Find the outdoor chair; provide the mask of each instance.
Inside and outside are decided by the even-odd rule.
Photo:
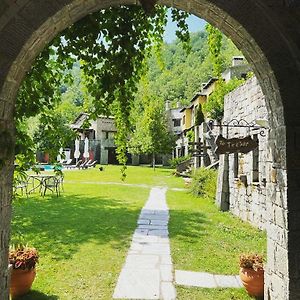
[[[28,199],[28,187],[29,181],[28,183],[28,178],[25,179],[21,181],[19,181],[14,185],[13,189],[14,187],[14,194],[18,194],[18,191],[20,191],[22,196],[25,194]]]
[[[60,196],[61,177],[62,176],[52,176],[54,177],[50,177],[44,180],[43,183],[41,192],[42,196],[46,196],[45,195],[47,191],[51,191],[53,193],[55,192],[58,198],[59,194]]]

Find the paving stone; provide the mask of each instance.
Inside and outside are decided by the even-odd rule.
[[[168,221],[166,220],[151,220],[151,225],[159,225],[166,226],[168,223]]]
[[[160,214],[152,214],[154,215],[148,214],[141,214],[140,217],[140,219],[155,220],[157,220],[168,221],[169,219],[168,215]]]
[[[206,273],[202,272],[198,272],[182,271],[176,270],[175,273],[175,282],[179,285],[190,286],[208,288],[216,288],[217,286],[215,279],[213,274]]]
[[[166,243],[165,238],[162,238],[157,236],[141,235],[134,235],[132,240],[136,242],[145,243]]]
[[[160,256],[161,264],[162,265],[172,265],[172,263],[171,256],[169,255],[162,255]]]
[[[143,219],[139,219],[137,223],[139,225],[145,225],[150,224],[150,220]]]
[[[173,271],[172,265],[162,265],[159,267],[160,269],[161,280],[167,282],[172,282],[173,280],[173,276],[172,269]]]
[[[150,244],[148,245],[144,245],[142,249],[141,248],[141,253],[144,254],[157,254],[166,255],[170,255],[170,248],[168,244]]]
[[[118,299],[160,299],[160,277],[159,270],[139,269],[123,268],[119,277],[117,285],[114,293],[113,298]]]
[[[161,289],[162,299],[167,300],[175,300],[176,298],[176,292],[175,288],[173,284],[169,282],[162,282],[161,287]]]
[[[168,237],[168,230],[148,230],[148,235],[154,236],[167,237]]]
[[[125,268],[139,268],[146,269],[151,268],[153,269],[157,267],[159,263],[159,256],[157,255],[128,255],[126,259]]]
[[[142,251],[143,247],[143,245],[135,242],[132,242],[130,249],[131,250],[140,252],[138,251]]]
[[[159,225],[154,225],[150,224],[148,225],[140,225],[139,224],[138,229],[145,229],[154,230],[152,229],[161,230],[166,230],[168,229],[167,226]]]
[[[215,275],[215,280],[218,286],[219,287],[236,288],[240,288],[241,286],[236,277],[237,276],[221,275]]]
[[[143,235],[148,235],[149,231],[150,230],[144,229],[137,229],[136,228],[135,233],[145,234]]]

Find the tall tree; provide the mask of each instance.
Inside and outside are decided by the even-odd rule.
[[[143,94],[143,96],[136,106],[137,108],[133,117],[136,119],[136,124],[129,143],[129,151],[134,154],[152,154],[152,165],[155,170],[155,156],[158,154],[170,154],[175,145],[175,137],[169,129],[167,118],[166,119],[165,107],[163,99],[155,97],[150,93],[148,84],[144,82],[143,90],[139,92]]]

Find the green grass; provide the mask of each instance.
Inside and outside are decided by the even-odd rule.
[[[173,169],[163,168],[159,167],[154,170],[148,166],[128,166],[126,172],[127,177],[124,182],[126,184],[143,184],[153,186],[167,186],[170,188],[184,188],[184,183],[182,178],[172,176]],[[103,166],[104,170],[100,172],[98,167],[86,170],[65,170],[66,180],[75,181],[105,182],[110,182],[123,183],[121,179],[120,166],[106,165],[108,166]]]
[[[105,166],[102,172],[97,168],[86,170],[73,170],[65,172],[65,190],[60,197],[49,195],[43,198],[37,195],[21,198],[14,202],[13,239],[18,237],[17,231],[21,231],[24,240],[39,250],[40,258],[36,279],[31,292],[20,300],[52,300],[111,299],[116,283],[127,253],[140,211],[148,197],[151,186],[167,186],[171,188],[184,188],[183,178],[172,177],[172,169],[157,168],[155,172],[150,167],[128,167],[125,184],[134,184],[125,186],[120,178],[120,166]],[[243,252],[255,251],[265,253],[265,234],[244,223],[230,214],[219,212],[212,202],[192,196],[186,192],[169,190],[167,194],[168,203],[171,210],[170,231],[172,258],[176,269],[224,274],[238,274],[238,255]],[[242,289],[206,289],[177,287],[178,299],[216,300],[229,299],[250,299]],[[118,184],[109,184],[111,181]]]
[[[177,299],[180,300],[246,300],[251,299],[253,300],[247,293],[244,289],[236,289],[232,288],[220,289],[196,288],[186,288],[178,286],[176,286],[177,295]]]
[[[169,191],[167,194],[168,204],[170,208],[170,220],[169,227],[172,257],[175,269],[180,270],[206,272],[217,274],[232,275],[237,275],[239,271],[239,267],[238,263],[240,254],[246,252],[256,252],[266,254],[266,237],[265,233],[256,229],[227,212],[220,212],[216,207],[212,201],[203,198],[199,198],[183,192]],[[186,288],[177,286],[178,299],[201,299],[205,300],[212,299],[250,299],[243,289],[212,289]]]
[[[21,299],[27,300],[58,299],[111,299],[117,279],[125,259],[140,210],[148,196],[150,189],[122,186],[79,184],[65,184],[65,191],[61,197],[49,196],[44,198],[31,196],[27,199],[20,199],[14,203],[14,213],[13,230],[15,238],[18,229],[22,232],[26,241],[38,249],[40,256],[40,262],[38,266],[37,277],[33,286],[33,291]]]

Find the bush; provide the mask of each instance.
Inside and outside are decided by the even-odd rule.
[[[193,195],[202,197],[206,197],[211,199],[215,198],[217,182],[217,171],[213,169],[198,168],[195,172],[192,177],[192,183],[191,181],[190,191]]]
[[[191,157],[189,154],[188,156],[184,156],[175,158],[169,160],[169,163],[172,168],[176,168],[179,164],[191,158]]]

